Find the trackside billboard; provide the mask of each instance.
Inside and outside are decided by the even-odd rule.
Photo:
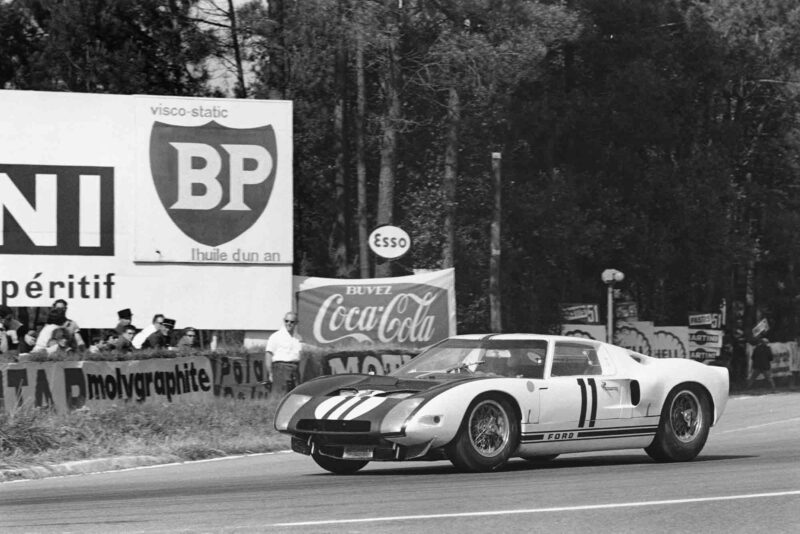
[[[280,328],[282,316],[292,305],[293,223],[292,200],[292,102],[13,91],[0,91],[0,112],[4,126],[0,131],[0,303],[10,306],[49,306],[59,297],[69,301],[69,315],[83,327],[102,328],[113,327],[118,309],[131,308],[136,326],[146,326],[155,312],[176,318],[178,325],[210,329],[270,330]]]

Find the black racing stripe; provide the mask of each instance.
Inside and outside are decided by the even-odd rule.
[[[597,407],[597,392],[596,383],[594,378],[590,378],[588,381],[591,388],[592,396],[592,407],[589,426],[594,427],[596,419]]]
[[[586,414],[587,406],[587,394],[585,382],[582,378],[578,378],[577,381],[580,387],[581,391],[581,408],[578,426],[583,427],[585,423]]]
[[[633,426],[627,425],[625,426],[605,426],[601,428],[595,428],[594,430],[590,430],[581,428],[568,428],[557,430],[545,430],[547,431],[538,430],[534,432],[523,432],[522,436],[532,436],[538,434],[543,434],[541,435],[569,432],[600,432],[604,430],[629,430],[635,428],[641,430],[657,429],[659,425],[639,425]]]
[[[564,443],[568,442],[589,441],[595,440],[616,439],[630,437],[652,437],[653,433],[651,432],[643,432],[636,434],[615,435],[605,436],[600,436],[580,437],[569,439],[547,440],[535,441],[537,442],[521,440],[521,443],[530,444],[530,443],[543,444]]]
[[[526,442],[543,441],[544,439],[544,434],[534,434],[532,435],[522,436],[521,438],[521,442],[526,443]]]
[[[347,414],[348,414],[361,404],[362,404],[367,401],[370,397],[364,397],[359,399],[359,401],[355,403],[345,410],[338,418],[344,420]]]
[[[639,425],[635,426],[624,426],[597,428],[592,430],[576,428],[549,430],[545,432],[540,431],[523,433],[521,434],[522,438],[530,438],[536,436],[545,436],[548,434],[554,434],[558,433],[563,434],[573,432],[578,432],[582,435],[608,434],[609,433],[614,434],[618,433],[620,434],[632,432],[654,432],[658,429],[658,425]]]
[[[337,409],[344,403],[349,401],[354,398],[351,396],[348,397],[344,397],[343,400],[337,403],[327,412],[323,415],[321,419],[326,419]]]
[[[578,433],[578,437],[609,437],[622,436],[636,434],[656,433],[658,426],[653,426],[651,427],[635,427],[624,429],[601,429],[581,431]]]

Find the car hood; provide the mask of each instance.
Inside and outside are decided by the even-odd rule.
[[[291,392],[295,394],[309,395],[314,397],[323,396],[355,395],[364,396],[371,394],[392,397],[405,397],[425,392],[436,394],[465,381],[478,379],[480,378],[438,379],[407,379],[381,375],[344,374],[319,377],[300,385]]]

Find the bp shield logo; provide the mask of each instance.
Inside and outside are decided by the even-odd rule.
[[[153,124],[150,140],[150,165],[156,191],[169,216],[187,236],[207,246],[216,246],[229,242],[250,228],[266,209],[274,185],[277,162],[276,138],[272,126],[242,129],[228,128],[213,121],[204,125],[193,127],[171,125],[159,122]]]

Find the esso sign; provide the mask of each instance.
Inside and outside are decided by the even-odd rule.
[[[400,257],[409,251],[411,244],[411,240],[409,236],[405,231],[398,227],[390,225],[384,225],[373,230],[369,237],[369,248],[377,255],[389,259],[395,259]]]

